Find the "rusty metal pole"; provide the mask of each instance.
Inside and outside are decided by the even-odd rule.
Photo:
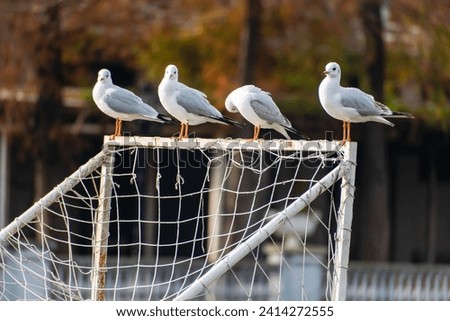
[[[114,146],[106,144],[110,137],[105,137],[105,146],[107,157],[102,167],[101,173],[99,199],[98,206],[95,216],[93,242],[93,263],[91,279],[91,300],[96,301],[105,301],[105,294],[104,292],[107,268],[106,269],[109,231],[110,214],[111,206],[111,195],[113,183],[113,179],[112,176],[114,168]]]

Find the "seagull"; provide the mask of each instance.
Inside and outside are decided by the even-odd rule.
[[[164,76],[158,87],[158,93],[161,103],[168,113],[181,122],[181,126],[179,139],[188,138],[188,127],[201,124],[208,122],[218,123],[227,125],[231,124],[240,126],[240,123],[224,116],[207,100],[207,96],[202,92],[196,89],[189,87],[178,81],[178,68],[174,65],[167,65]]]
[[[107,115],[116,119],[115,130],[114,134],[111,135],[111,139],[121,135],[122,129],[122,121],[132,121],[138,119],[147,120],[162,123],[173,123],[173,121],[170,117],[160,114],[149,105],[143,102],[142,99],[129,90],[120,87],[113,84],[110,70],[102,69],[98,73],[98,77],[92,93],[94,102],[101,111]]]
[[[225,101],[225,106],[228,111],[234,113],[240,113],[246,120],[254,125],[254,132],[252,140],[257,140],[261,128],[268,129],[273,129],[279,132],[287,139],[291,139],[287,132],[288,131],[298,134],[305,139],[309,139],[307,137],[292,127],[290,121],[284,116],[282,114],[269,93],[253,85],[245,85],[234,90],[228,95]]]
[[[319,87],[319,99],[323,107],[328,114],[334,118],[343,121],[343,142],[351,141],[350,132],[351,123],[358,123],[372,121],[382,123],[394,127],[393,123],[385,119],[385,117],[408,118],[414,118],[411,113],[395,112],[391,111],[388,107],[381,103],[376,101],[373,96],[368,94],[357,88],[340,86],[341,69],[338,63],[331,62],[326,65],[322,74],[326,76],[322,81]]]

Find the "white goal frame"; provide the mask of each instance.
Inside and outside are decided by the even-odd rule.
[[[116,137],[113,141],[105,136],[105,143],[102,151],[92,158],[71,175],[12,222],[0,231],[0,242],[5,242],[21,228],[35,219],[46,208],[56,201],[65,193],[71,190],[84,178],[101,167],[101,177],[98,207],[95,214],[95,227],[93,243],[93,257],[91,295],[91,300],[104,300],[105,275],[107,258],[107,249],[109,230],[109,214],[111,207],[112,176],[114,168],[114,150],[121,147],[144,146],[149,148],[170,147],[185,149],[222,149],[268,150],[338,152],[342,154],[343,161],[321,179],[313,184],[305,193],[282,211],[278,213],[266,224],[258,230],[254,234],[223,257],[213,267],[176,296],[174,300],[188,300],[194,298],[260,244],[269,237],[287,220],[309,205],[316,198],[341,179],[341,190],[337,221],[332,278],[331,300],[345,300],[346,296],[347,278],[355,186],[356,157],[357,143],[349,142],[342,144],[337,141],[318,140],[314,141],[292,140],[260,140],[256,141],[223,139],[210,139],[192,138],[181,140],[174,138],[152,137]]]

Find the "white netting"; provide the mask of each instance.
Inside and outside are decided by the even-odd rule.
[[[342,197],[337,181],[349,172],[348,149],[331,142],[304,142],[282,141],[248,142],[225,140],[191,140],[184,142],[173,139],[147,138],[117,139],[30,209],[0,232],[0,300],[76,300],[95,299],[118,300],[166,300],[177,299],[220,300],[320,300],[331,298],[336,272],[336,240],[340,209],[347,199]]]

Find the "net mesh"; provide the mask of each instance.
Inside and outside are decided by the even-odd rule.
[[[17,218],[13,230],[9,229],[0,246],[0,300],[79,300],[94,299],[100,290],[105,300],[172,300],[211,271],[239,247],[246,247],[246,242],[330,172],[343,164],[344,158],[337,144],[325,150],[303,147],[298,150],[281,146],[269,148],[260,143],[238,143],[229,141],[184,147],[174,139],[170,144],[160,146],[137,144],[130,146],[115,144],[105,148],[105,154],[114,162],[108,163],[102,162],[86,175],[72,175],[74,182],[67,190],[56,186],[57,196],[52,204],[37,203],[36,212],[30,219]],[[320,196],[308,203],[301,212],[282,222],[272,234],[264,236],[264,240],[248,250],[236,264],[229,264],[226,269],[188,299],[199,300],[319,300],[330,299],[333,280],[332,276],[335,254],[335,241],[340,189],[331,184]],[[99,238],[98,229],[101,203],[106,201],[108,210],[107,233]],[[99,267],[94,265],[100,240],[106,256]],[[92,284],[99,282],[98,274],[104,277],[95,295]],[[102,193],[109,183],[110,195]],[[102,171],[102,165],[111,167],[109,172]]]

